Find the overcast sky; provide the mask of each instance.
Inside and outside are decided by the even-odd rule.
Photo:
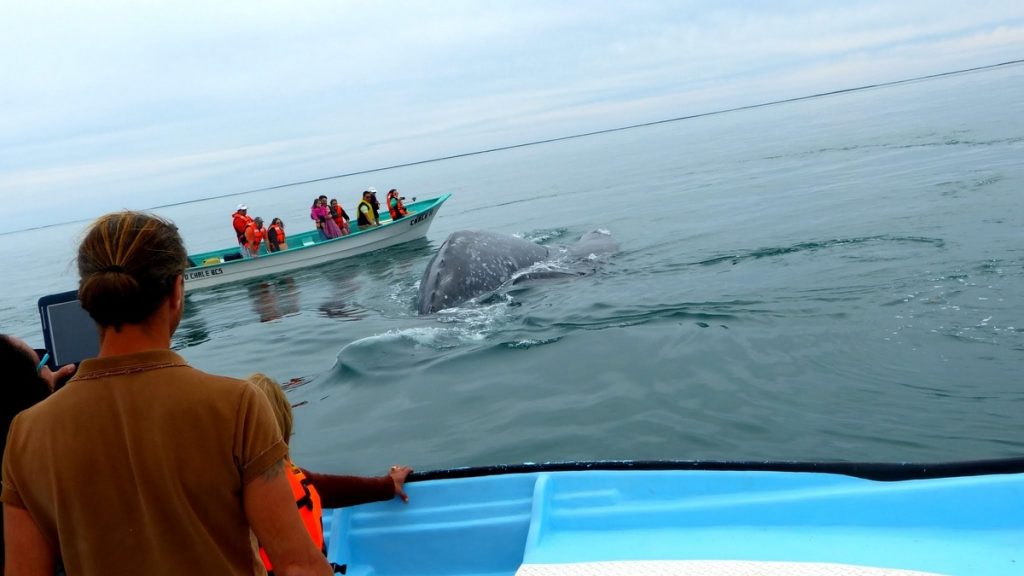
[[[1019,0],[613,1],[581,0],[435,1],[87,0],[0,0],[0,232],[94,216],[113,209],[143,208],[443,156],[640,123],[749,104],[1020,59],[1024,58],[1024,2]]]

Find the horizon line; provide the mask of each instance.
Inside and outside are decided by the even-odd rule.
[[[153,210],[202,201],[211,200],[332,180],[383,171],[519,148],[663,124],[813,99],[946,77],[994,69],[1002,67],[1024,64],[1024,58],[1014,60],[903,79],[845,88],[765,102],[691,114],[658,120],[520,143],[408,162],[360,170],[334,175],[315,178],[187,200],[150,207],[145,210]],[[0,232],[0,236],[90,220],[86,218],[31,227],[4,232]]]
[[[218,195],[196,200],[209,200],[324,181],[423,164],[554,142],[668,123],[740,111],[853,92],[914,82],[1020,64],[1024,64],[1024,58],[997,63],[898,80],[877,83],[758,103],[640,123],[533,141],[502,146],[427,159],[362,170],[252,189],[241,192]],[[189,202],[178,202],[157,207],[173,206]]]

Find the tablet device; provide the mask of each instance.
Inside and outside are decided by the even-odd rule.
[[[99,333],[95,322],[82,307],[77,297],[77,291],[73,290],[66,292],[44,296],[38,302],[45,347],[50,356],[47,365],[53,370],[68,364],[77,364],[83,359],[95,357],[99,350]]]

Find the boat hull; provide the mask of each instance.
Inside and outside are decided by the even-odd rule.
[[[288,237],[289,249],[273,253],[264,252],[255,258],[224,261],[226,255],[239,252],[237,247],[189,256],[192,261],[201,264],[187,269],[184,274],[186,292],[234,282],[275,275],[357,256],[425,237],[440,208],[450,195],[414,203],[409,206],[410,215],[396,221],[385,220],[380,226],[356,231],[347,236],[324,241],[319,240],[316,230]]]
[[[394,500],[324,512],[329,559],[348,566],[348,575],[448,574],[452,575],[659,574],[851,574],[867,575],[982,574],[993,576],[1020,574],[1024,519],[1017,511],[1024,502],[1024,458],[1000,467],[952,472],[960,476],[934,477],[939,467],[921,465],[922,474],[892,475],[897,465],[880,465],[883,473],[861,478],[847,475],[840,466],[779,467],[691,469],[684,463],[671,468],[614,466],[601,470],[605,463],[590,463],[558,469],[524,465],[518,470],[480,475],[430,474],[422,483],[412,475],[406,485],[409,504]]]

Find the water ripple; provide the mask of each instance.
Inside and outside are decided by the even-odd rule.
[[[827,240],[802,242],[788,246],[762,248],[708,258],[692,264],[708,266],[728,262],[735,264],[747,260],[754,260],[803,252],[811,252],[839,247],[875,243],[912,243],[927,244],[937,248],[942,248],[946,245],[942,238],[935,238],[912,236],[877,235],[851,238],[840,238]]]

